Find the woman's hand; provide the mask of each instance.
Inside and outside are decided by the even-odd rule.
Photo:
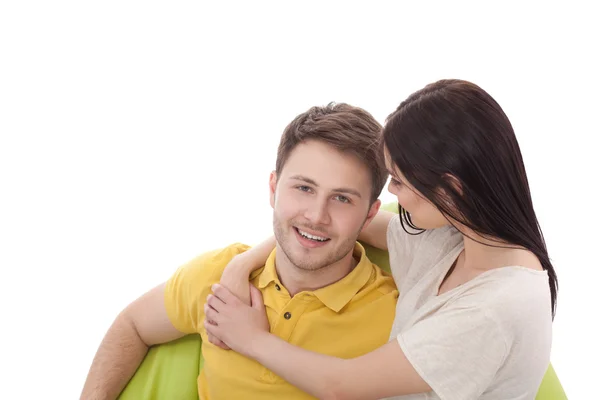
[[[220,284],[230,291],[235,296],[247,305],[251,304],[250,288],[249,277],[250,271],[248,267],[250,261],[245,258],[248,254],[246,253],[241,253],[232,258],[232,259],[227,265],[224,270],[220,280]]]
[[[220,284],[229,290],[235,296],[243,302],[249,305],[251,304],[250,287],[253,286],[249,283],[249,279],[251,272],[264,266],[267,259],[276,245],[274,236],[269,238],[245,252],[236,255],[227,265],[220,280]],[[230,350],[228,346],[220,340],[212,335],[211,331],[207,331],[208,338],[210,342],[226,350]]]
[[[244,252],[235,256],[227,265],[221,277],[220,284],[230,291],[234,295],[244,303],[250,305],[251,303],[249,276],[250,273],[248,269],[249,261],[244,258]],[[208,338],[210,342],[219,347],[226,350],[231,349],[217,338],[210,333],[208,333]]]
[[[206,317],[204,324],[210,340],[214,345],[212,338],[216,338],[230,348],[247,356],[251,353],[252,345],[256,345],[260,341],[255,340],[262,335],[269,333],[269,325],[261,293],[256,287],[250,284],[251,306],[245,304],[222,285],[217,284],[212,287],[214,294],[208,296],[204,309]]]

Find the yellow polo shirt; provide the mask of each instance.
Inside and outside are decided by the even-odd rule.
[[[392,278],[369,261],[362,246],[357,242],[353,255],[360,260],[356,267],[345,277],[332,285],[310,292],[306,291],[291,297],[286,289],[279,280],[275,267],[275,251],[271,254],[264,267],[254,272],[250,281],[262,292],[272,333],[292,344],[316,352],[342,358],[353,358],[369,352],[387,343],[394,318],[398,294]],[[235,244],[223,249],[206,253],[178,269],[166,285],[165,304],[169,318],[177,329],[185,333],[200,333],[202,340],[203,367],[198,378],[198,389],[201,400],[227,399],[309,399],[313,398],[285,381],[258,363],[235,352],[223,350],[211,344],[207,339],[203,323],[205,317],[203,307],[213,284],[219,282],[224,268],[235,255],[248,250],[248,245]]]

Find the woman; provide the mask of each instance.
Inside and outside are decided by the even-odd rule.
[[[389,250],[392,272],[400,293],[390,342],[375,351],[354,359],[345,360],[314,353],[293,346],[270,334],[259,292],[251,287],[253,307],[247,306],[221,285],[216,285],[205,307],[207,332],[234,350],[254,359],[294,385],[319,398],[368,399],[408,395],[402,399],[533,399],[549,363],[552,319],[556,305],[557,282],[534,211],[526,175],[518,144],[508,118],[490,95],[473,83],[457,80],[442,80],[429,85],[408,97],[388,118],[384,127],[382,153],[392,178],[388,190],[399,198],[400,215],[381,212],[360,237],[369,243]],[[246,253],[244,260],[249,266],[263,266],[266,258],[265,244]],[[244,269],[231,267],[235,274]]]

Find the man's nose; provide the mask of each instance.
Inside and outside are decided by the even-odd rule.
[[[328,207],[328,203],[326,199],[320,199],[314,201],[308,208],[305,213],[305,218],[315,225],[325,225],[329,224],[331,220]]]

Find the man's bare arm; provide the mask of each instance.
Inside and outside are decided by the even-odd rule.
[[[150,346],[171,341],[181,337],[185,334],[180,332],[171,324],[167,314],[164,301],[165,284],[163,283],[146,293],[126,307],[117,317],[106,334],[95,356],[89,371],[81,396],[81,400],[108,400],[116,399],[133,375],[143,360]]]

